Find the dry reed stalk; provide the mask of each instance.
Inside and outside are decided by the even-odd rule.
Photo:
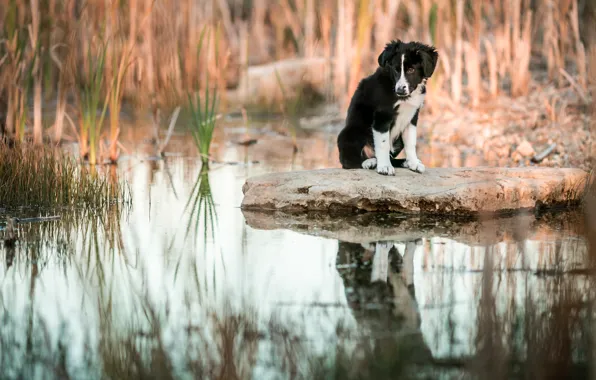
[[[158,18],[154,21],[161,21],[154,24],[155,41],[154,48],[155,58],[154,63],[158,77],[156,84],[156,92],[160,92],[163,99],[167,93],[172,94],[164,101],[177,103],[177,95],[181,93],[183,86],[183,77],[179,53],[179,45],[177,41],[177,28],[175,24],[175,20],[177,11],[169,2],[170,8],[164,9],[166,4],[161,4],[161,7],[155,9],[155,14],[164,14],[167,16]]]
[[[509,6],[499,7],[499,12],[497,17],[502,18],[502,22],[497,25],[495,32],[495,48],[497,52],[499,65],[499,76],[501,80],[505,79],[511,65],[511,33],[512,29],[510,23],[510,15]],[[500,5],[500,0],[496,2]]]
[[[555,14],[554,16],[555,9],[553,0],[544,0],[545,15],[544,22],[544,33],[543,54],[546,59],[548,74],[550,80],[554,80],[560,54],[557,35],[558,35],[558,30],[555,23]]]
[[[267,39],[264,26],[265,25],[265,21],[267,5],[265,0],[253,0],[252,4],[253,10],[252,17],[253,25],[252,23],[253,42],[255,42],[256,51],[259,62],[265,62],[269,57],[267,42]],[[297,39],[300,36],[296,35]]]
[[[590,101],[586,92],[582,87],[581,85],[577,83],[574,79],[566,70],[560,68],[560,72],[563,77],[567,80],[576,91],[585,104],[589,104],[591,102]]]
[[[354,56],[354,52],[352,48],[354,39],[353,37],[354,29],[355,1],[351,0],[346,0],[345,5],[345,16],[344,43],[343,64],[351,66],[353,64]],[[350,71],[346,67],[345,76],[346,74],[344,86],[338,94],[340,99],[341,109],[345,111],[349,104],[350,95],[348,87],[351,79],[350,76]]]
[[[173,36],[174,40],[171,44],[174,56],[173,59],[176,72],[176,84],[178,93],[181,93],[186,86],[184,81],[185,73],[183,64],[184,60],[182,56],[183,52],[183,39],[185,30],[182,21],[185,17],[180,14],[179,3],[178,8],[173,11],[172,19],[173,25]]]
[[[16,111],[15,113],[16,104],[15,99],[16,99],[15,95],[16,91],[7,90],[7,106],[5,124],[5,132],[10,136],[15,135],[15,117]]]
[[[297,14],[293,11],[291,6],[289,0],[281,0],[280,4],[282,7],[284,15],[286,19],[287,24],[290,28],[294,36],[294,38],[298,40],[303,34],[300,20]]]
[[[351,60],[352,64],[351,65],[350,78],[348,88],[348,93],[353,94],[361,78],[363,62],[370,45],[370,36],[368,32],[370,30],[372,22],[372,12],[370,0],[361,0],[359,10],[358,9],[357,38],[355,53]]]
[[[428,110],[431,114],[435,114],[435,112],[440,105],[437,101],[450,96],[447,94],[440,94],[448,80],[451,71],[449,51],[442,48],[445,44],[444,40],[449,40],[451,36],[441,33],[443,29],[448,27],[448,22],[445,16],[446,0],[434,1],[430,11],[432,13],[428,15],[429,19],[430,36],[432,44],[436,47],[439,52],[440,58],[437,68],[427,84],[429,101],[427,103]]]
[[[205,88],[205,84],[204,82],[208,77],[211,81],[211,74],[213,71],[213,55],[210,50],[209,39],[211,33],[213,16],[207,3],[202,3],[197,12],[199,18],[196,23],[196,32],[197,42],[194,46],[192,52],[194,58],[197,62],[196,71],[196,88],[200,90]],[[205,40],[205,32],[207,35],[207,40]],[[208,73],[204,75],[200,74]],[[204,79],[201,78],[202,75]]]
[[[128,18],[129,23],[128,38],[129,44],[132,48],[131,52],[132,56],[136,56],[136,50],[137,46],[136,42],[137,38],[138,6],[138,0],[128,0],[128,7],[129,11]],[[128,92],[132,93],[137,92],[134,90],[135,86],[134,75],[137,69],[138,64],[136,61],[131,68],[127,73],[125,77],[125,88]]]
[[[311,59],[315,54],[316,37],[315,32],[315,11],[314,0],[305,0],[305,11],[304,34],[304,56]]]
[[[221,15],[222,21],[226,34],[227,40],[230,46],[230,51],[237,51],[238,47],[238,34],[236,30],[232,21],[230,6],[229,2],[225,0],[217,0],[219,10]]]
[[[296,12],[295,12],[299,18],[302,17],[304,17],[306,14],[305,0],[294,0],[294,4],[296,9]]]
[[[64,126],[64,120],[66,115],[67,97],[68,92],[73,82],[74,73],[76,65],[75,59],[76,61],[75,55],[73,52],[73,47],[76,46],[75,35],[68,28],[67,30],[66,45],[52,47],[50,56],[54,62],[58,69],[58,81],[57,85],[58,89],[56,111],[54,126],[54,142],[59,144],[62,139],[62,137]],[[55,51],[56,48],[64,48],[68,52],[62,56],[62,60],[56,56]]]
[[[446,8],[451,9],[446,6],[446,0],[439,0],[435,3],[437,7],[436,16],[437,17],[436,22],[435,30],[439,32],[435,35],[434,45],[439,48],[446,46],[452,46],[451,40],[451,36],[449,28],[450,26],[448,21],[446,21]]]
[[[126,73],[132,62],[132,57],[135,41],[129,39],[125,47],[123,46],[120,52],[120,56],[118,61],[116,61],[116,49],[114,41],[111,47],[107,51],[111,51],[110,58],[114,60],[110,62],[106,71],[110,88],[109,95],[110,121],[110,136],[109,155],[108,159],[113,163],[117,162],[119,154],[118,145],[118,139],[120,132],[120,114],[122,102],[123,91],[122,89]],[[113,0],[110,12],[111,30],[115,37],[117,27],[116,22],[118,15],[118,3]],[[116,63],[115,67],[112,63]]]
[[[483,89],[481,75],[481,66],[482,62],[481,49],[481,35],[483,27],[482,12],[482,2],[476,1],[473,6],[474,13],[473,34],[471,47],[474,51],[470,60],[473,61],[468,64],[469,69],[467,70],[472,94],[472,102],[474,106],[478,105],[483,95]]]
[[[596,45],[596,28],[592,27],[596,24],[596,2],[592,1],[585,1],[581,10],[580,33],[582,36],[585,43],[588,57],[589,57],[590,53],[589,52],[592,46]]]
[[[558,0],[556,3],[559,8],[557,14],[559,18],[557,24],[558,28],[561,29],[559,33],[560,37],[559,41],[561,45],[562,61],[560,67],[564,67],[565,63],[564,59],[565,59],[570,48],[572,42],[570,38],[572,35],[569,30],[570,24],[566,21],[572,9],[572,2],[575,0]]]
[[[596,44],[592,40],[592,44],[589,48],[588,55],[588,67],[587,72],[588,80],[588,84],[590,88],[594,88],[596,85]],[[591,157],[596,157],[596,106],[595,102],[591,102],[590,106],[591,110],[591,121],[590,125],[591,135]],[[596,213],[596,207],[592,210]],[[593,93],[591,89],[593,99],[594,97]],[[594,193],[596,194],[596,190]]]
[[[195,27],[196,23],[196,6],[194,0],[188,0],[183,3],[182,13],[186,15],[186,23],[185,23],[187,31],[186,42],[186,48],[184,52],[184,57],[185,79],[187,84],[194,86],[195,82],[196,71],[195,67],[196,63],[196,54],[197,38],[198,38]]]
[[[276,4],[271,5],[271,24],[273,29],[274,37],[274,43],[276,47],[274,55],[274,59],[281,60],[285,58],[283,50],[285,39],[285,30],[286,24],[285,17],[283,14],[283,9],[280,4],[276,3]],[[242,41],[241,43],[240,49],[242,49]]]
[[[30,4],[31,10],[31,23],[29,26],[29,32],[31,47],[33,50],[34,58],[34,66],[33,70],[34,80],[34,114],[33,137],[33,141],[36,146],[42,144],[42,73],[43,75],[41,58],[43,47],[41,46],[40,27],[40,13],[39,0],[31,0]]]
[[[245,22],[241,22],[239,29],[240,42],[239,55],[239,68],[240,86],[244,85],[243,88],[238,88],[242,99],[246,99],[248,96],[249,87],[248,78],[248,49],[249,41],[248,24]],[[242,80],[243,77],[246,80]]]
[[[17,124],[16,137],[18,141],[23,142],[25,137],[25,125],[27,117],[27,104],[26,91],[21,90],[17,94],[18,103],[17,108],[19,112],[17,116]]]
[[[351,0],[337,0],[337,14],[338,23],[336,35],[335,63],[334,66],[334,76],[335,98],[339,101],[343,109],[343,97],[340,96],[345,92],[346,81],[347,77],[346,70],[346,29],[347,25],[346,21],[347,15],[346,2]]]
[[[326,89],[325,96],[327,100],[333,99],[333,82],[332,69],[333,65],[332,58],[333,53],[332,50],[331,38],[332,22],[331,23],[334,8],[333,4],[334,4],[333,0],[326,0],[323,6],[320,16],[320,23],[321,37],[323,48],[323,52],[324,56],[327,61],[327,64],[325,68],[327,81],[328,85]]]
[[[332,55],[331,36],[332,15],[333,9],[333,4],[332,0],[326,0],[322,8],[320,15],[320,22],[321,38],[325,57],[329,59]]]
[[[577,0],[573,0],[571,9],[570,14],[570,21],[575,43],[576,57],[576,64],[578,72],[579,78],[579,83],[583,90],[586,90],[587,86],[586,58],[586,53],[585,48],[582,42],[580,37],[579,24],[579,15],[578,4]]]
[[[373,15],[374,21],[373,23],[374,27],[373,35],[374,37],[374,43],[373,48],[375,53],[379,54],[381,50],[384,43],[384,37],[382,36],[383,22],[385,22],[385,15],[386,11],[383,6],[375,6]]]
[[[593,90],[596,85],[596,43],[590,46],[588,51],[588,55],[587,64],[588,62],[587,75],[588,87]],[[596,104],[592,104],[592,106],[596,111]]]
[[[89,46],[90,41],[88,28],[89,29],[90,25],[88,25],[90,21],[87,16],[87,11],[80,12],[80,17],[79,28],[78,51],[83,52],[87,51],[86,47]],[[87,54],[82,54],[81,59],[82,72],[89,72],[89,65],[88,58]]]
[[[206,68],[205,83],[202,83],[201,88],[207,88],[207,81],[212,84],[217,78],[217,74],[219,70],[217,62],[218,59],[216,51],[216,41],[219,36],[219,28],[211,23],[207,23],[204,27],[206,28],[206,38],[203,43],[200,55]]]
[[[482,12],[482,8],[483,2],[476,1],[473,5],[474,14],[473,37],[473,44],[475,49],[480,53],[481,43],[481,35],[483,27]]]
[[[226,85],[224,76],[228,66],[230,55],[230,50],[227,44],[227,41],[222,31],[221,23],[219,21],[215,27],[214,43],[209,47],[210,55],[209,62],[211,62],[211,74],[214,79],[219,92],[219,109],[223,110],[227,106],[225,94]]]
[[[226,95],[226,91],[227,83],[225,76],[229,66],[230,62],[231,53],[229,49],[221,53],[224,55],[220,57],[220,68],[218,71],[218,75],[217,80],[220,103],[219,104],[220,110],[226,110],[228,105],[228,99]]]
[[[405,31],[409,34],[407,38],[414,39],[420,39],[421,33],[421,15],[420,8],[418,2],[420,1],[407,1],[403,3],[406,9],[406,13],[408,17],[409,25],[408,29]]]
[[[464,50],[466,59],[465,62],[466,72],[468,80],[468,90],[471,95],[472,106],[477,107],[480,101],[482,85],[480,71],[480,57],[479,52],[471,43],[465,42],[464,45]]]
[[[421,20],[422,32],[421,36],[423,36],[423,40],[428,42],[432,41],[432,38],[430,32],[431,31],[430,26],[430,17],[432,5],[432,0],[421,0],[421,6],[420,4],[421,13],[420,11]]]
[[[148,92],[149,96],[155,96],[155,74],[154,65],[153,42],[154,38],[153,27],[153,0],[144,0],[144,7],[145,17],[143,28],[143,51],[145,68],[144,69],[145,73],[144,78],[146,78]]]
[[[484,40],[485,49],[488,63],[489,77],[489,91],[490,95],[493,99],[497,97],[499,88],[498,85],[498,77],[497,58],[497,54],[490,40],[485,38]]]
[[[107,81],[109,84],[111,80],[110,76],[113,71],[112,59],[116,56],[117,44],[117,38],[116,36],[118,32],[117,21],[118,14],[114,14],[114,5],[118,5],[117,1],[103,0],[103,4],[107,11],[105,13],[103,22],[105,35],[103,37],[110,42],[107,46],[105,55],[106,59],[104,70],[107,75]]]
[[[66,81],[66,74],[60,68],[58,82],[58,87],[57,102],[55,119],[54,126],[54,142],[58,144],[62,140],[62,136],[64,127],[64,119],[66,112],[66,95],[67,90]]]
[[[464,17],[464,0],[457,0],[456,5],[456,23],[455,46],[454,69],[451,75],[451,86],[452,98],[456,103],[460,103],[462,94],[462,75],[463,67],[462,60],[463,46],[462,33]]]
[[[5,125],[5,130],[8,135],[16,136],[17,130],[17,123],[19,91],[18,81],[22,67],[21,61],[24,59],[22,52],[19,48],[18,43],[18,30],[12,26],[14,28],[12,37],[10,34],[4,43],[6,51],[6,58],[3,58],[3,66],[0,75],[2,87],[4,87],[7,99],[7,105]],[[6,26],[10,33],[11,26]]]
[[[53,45],[53,41],[52,37],[56,30],[56,21],[58,18],[56,14],[56,0],[47,0],[47,8],[43,14],[47,13],[44,18],[51,21],[44,24],[44,30],[41,34],[43,40],[42,45],[47,55]],[[45,57],[43,61],[42,70],[43,86],[43,99],[49,101],[54,95],[54,75],[55,71],[51,61]]]
[[[554,3],[557,5],[554,12],[554,22],[557,29],[557,42],[559,55],[555,56],[555,69],[558,73],[559,69],[565,68],[565,58],[568,52],[568,43],[567,41],[569,36],[568,25],[565,20],[570,10],[571,4],[571,0],[559,0]],[[559,86],[563,85],[564,80],[560,75],[556,75],[555,80]]]
[[[19,25],[26,25],[27,11],[26,7],[28,2],[24,1],[16,1],[16,3],[18,7],[18,13],[19,19],[18,21]]]
[[[513,34],[519,39],[515,40],[513,44],[514,48],[512,60],[515,64],[510,66],[511,86],[511,94],[514,96],[518,96],[527,94],[529,89],[530,75],[529,65],[531,57],[531,47],[532,43],[531,34],[532,20],[533,12],[528,8],[524,9],[525,19],[523,29]],[[521,28],[522,27],[516,24],[515,29]],[[520,0],[516,0],[516,2],[520,2]]]
[[[521,30],[520,32],[521,24],[521,17],[522,7],[521,0],[511,0],[512,4],[509,5],[508,9],[512,10],[509,15],[512,27],[511,28],[512,31],[510,45],[512,50],[511,52],[512,56],[515,56],[515,47],[521,37]]]

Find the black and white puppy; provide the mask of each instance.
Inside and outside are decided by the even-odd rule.
[[[379,174],[394,175],[396,167],[405,167],[420,174],[426,169],[417,156],[416,147],[418,114],[424,103],[427,81],[432,75],[438,62],[438,53],[434,47],[417,42],[405,43],[398,40],[389,42],[378,58],[379,67],[373,74],[361,80],[351,100],[347,113],[346,124],[337,139],[340,163],[344,169],[376,169]],[[405,149],[405,159],[396,159],[400,152]]]

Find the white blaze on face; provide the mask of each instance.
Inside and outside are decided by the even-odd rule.
[[[405,58],[405,54],[402,54],[401,61],[401,68],[400,75],[396,84],[395,89],[396,93],[399,88],[405,88],[405,93],[408,94],[410,93],[408,83],[405,77],[404,64]]]

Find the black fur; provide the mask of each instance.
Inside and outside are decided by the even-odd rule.
[[[362,162],[371,157],[366,155],[365,148],[374,150],[373,129],[383,133],[392,129],[399,111],[399,105],[395,106],[397,100],[408,100],[413,90],[419,85],[424,86],[419,90],[423,95],[426,91],[423,81],[431,76],[435,70],[438,58],[438,54],[434,47],[417,42],[404,43],[398,40],[389,42],[377,58],[379,66],[373,74],[361,80],[354,93],[349,106],[345,126],[338,136],[337,141],[339,152],[339,159],[343,168],[348,169],[362,168]],[[401,54],[405,54],[404,72],[411,92],[403,96],[397,95],[395,87],[401,72]],[[391,162],[394,167],[402,167],[405,160],[394,158],[404,149],[404,145],[401,134],[393,142],[393,149]],[[411,123],[417,126],[419,108],[412,118]]]

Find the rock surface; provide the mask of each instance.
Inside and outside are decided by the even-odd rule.
[[[346,212],[369,211],[390,211],[417,214],[465,215],[483,213],[495,213],[546,206],[569,205],[580,201],[588,173],[580,169],[531,167],[519,168],[500,168],[479,167],[475,168],[429,168],[422,175],[403,168],[396,171],[395,176],[383,176],[372,170],[344,170],[339,168],[266,174],[248,179],[243,186],[244,197],[240,208],[247,210],[279,210],[289,212],[318,211]]]
[[[237,90],[228,92],[227,96],[232,103],[238,102],[244,104],[249,104],[265,106],[271,106],[278,105],[288,99],[295,99],[298,94],[304,95],[308,91],[321,95],[325,93],[328,82],[327,60],[323,57],[314,57],[310,58],[294,58],[256,66],[250,66],[242,76],[238,85]]]

